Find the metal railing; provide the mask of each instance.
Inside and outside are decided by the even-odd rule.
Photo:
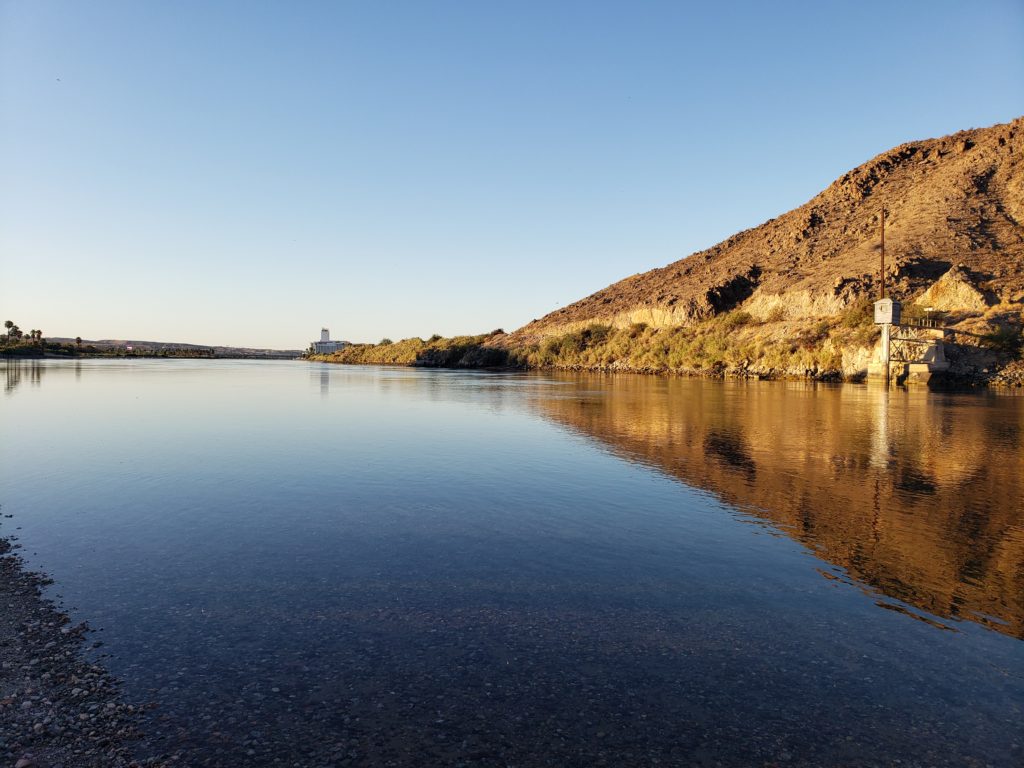
[[[923,317],[905,317],[901,319],[900,325],[912,327],[936,329],[943,328],[946,321],[946,316],[932,315]]]

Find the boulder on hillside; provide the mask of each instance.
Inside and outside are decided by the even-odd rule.
[[[976,286],[972,278],[962,265],[955,265],[935,282],[920,296],[915,299],[914,303],[922,307],[928,307],[942,311],[984,311],[991,305],[986,297]]]

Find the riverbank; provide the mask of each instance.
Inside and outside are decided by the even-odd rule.
[[[691,328],[659,329],[640,324],[623,329],[597,324],[564,334],[540,339],[526,339],[499,330],[476,336],[416,338],[351,345],[330,355],[310,355],[309,360],[344,364],[452,368],[477,368],[638,374],[694,377],[863,382],[879,331],[862,306],[855,312],[810,327],[781,323],[753,323],[748,317],[725,315]],[[1018,346],[1005,351],[968,344],[948,342],[944,346],[951,367],[946,375],[932,383],[956,387],[1024,387],[1024,364]]]
[[[101,666],[85,659],[90,629],[84,624],[72,625],[70,618],[42,594],[49,581],[44,575],[26,570],[11,541],[0,537],[0,663],[0,766],[18,768],[132,768],[143,765],[155,767],[166,764],[161,761],[135,762],[132,749],[141,739],[139,724],[143,709],[126,702],[115,679]]]
[[[238,354],[169,354],[155,353],[151,354],[145,353],[136,354],[132,353],[113,354],[49,355],[43,356],[47,359],[125,359],[166,360],[176,359],[187,360],[253,360],[257,361],[270,360],[300,360],[301,354],[278,355]]]

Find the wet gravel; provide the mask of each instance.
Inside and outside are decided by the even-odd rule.
[[[18,768],[52,768],[158,766],[164,763],[157,759],[135,762],[132,751],[140,736],[139,725],[143,708],[126,702],[117,683],[102,666],[87,661],[85,648],[94,643],[86,624],[75,624],[41,593],[49,581],[45,576],[25,570],[10,541],[0,538],[0,766]]]
[[[891,696],[883,667],[861,682],[850,671],[868,667],[860,654],[837,647],[832,659],[811,659],[787,638],[782,624],[756,643],[744,641],[730,618],[706,615],[697,626],[679,612],[650,609],[598,594],[597,584],[572,597],[570,610],[562,597],[517,584],[500,600],[446,590],[443,604],[427,588],[353,585],[326,602],[337,607],[310,610],[296,595],[287,612],[265,611],[259,623],[234,614],[225,602],[218,626],[233,639],[226,645],[211,627],[197,635],[185,629],[196,618],[163,611],[159,623],[181,643],[162,646],[159,660],[139,650],[105,660],[154,704],[130,703],[105,667],[88,660],[97,634],[72,621],[42,595],[48,579],[26,571],[6,540],[0,542],[0,768],[75,768],[79,766],[353,766],[700,766],[1014,766],[1022,754],[1018,742],[1007,752],[977,747],[1004,742],[1018,714],[985,712],[981,701],[967,734],[949,730],[941,703],[900,695],[904,707],[890,709],[882,703]],[[901,679],[925,691],[936,670],[922,669]]]

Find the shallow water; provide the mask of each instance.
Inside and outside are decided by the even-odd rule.
[[[148,726],[159,752],[183,750],[189,765],[888,765],[1020,765],[1024,755],[1024,397],[886,391],[866,387],[339,367],[297,362],[85,360],[6,362],[3,431],[1,533],[18,535],[31,565],[49,571],[72,614],[102,628],[100,653],[134,700],[159,702]]]

